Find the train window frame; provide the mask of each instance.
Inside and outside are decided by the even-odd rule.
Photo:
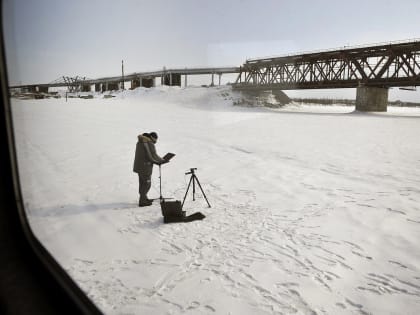
[[[103,314],[98,308],[87,296],[40,242],[34,234],[29,224],[22,200],[14,137],[10,97],[8,90],[8,83],[5,50],[3,23],[0,27],[0,77],[1,87],[0,138],[2,149],[0,153],[0,245],[2,251],[0,262],[0,314],[26,314],[30,313],[51,314],[73,314],[77,313],[84,314]],[[3,0],[0,5],[3,14]]]

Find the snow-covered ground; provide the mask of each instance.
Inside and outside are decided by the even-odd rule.
[[[24,200],[32,228],[47,248],[100,308],[107,314],[419,314],[420,308],[420,109],[392,108],[386,113],[357,113],[352,107],[291,105],[278,109],[233,106],[240,98],[228,86],[213,88],[170,88],[138,89],[117,94],[115,98],[27,100],[12,100],[20,173]],[[207,215],[203,221],[163,225],[159,203],[143,208],[137,207],[138,179],[132,168],[137,134],[156,130],[160,136],[157,145],[158,153],[175,152],[177,157],[162,167],[163,196],[182,200],[189,180],[188,168],[198,167],[197,175],[212,207],[208,208],[199,191],[194,202],[190,191],[183,208],[189,213],[200,211]],[[158,170],[155,166],[149,197],[159,197]]]

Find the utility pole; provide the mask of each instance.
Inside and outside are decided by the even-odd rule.
[[[124,68],[123,59],[122,62],[122,85],[121,86],[124,91]]]

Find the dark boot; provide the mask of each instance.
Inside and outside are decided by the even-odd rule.
[[[142,202],[140,203],[149,202],[153,202],[154,200],[155,199],[150,199],[146,197],[147,198],[141,198],[139,199],[139,203]]]
[[[145,200],[143,201],[139,201],[139,207],[143,207],[152,205],[153,202],[151,201]]]
[[[143,197],[141,196],[139,200],[139,207],[149,206],[151,205],[153,201],[148,199],[147,197]]]

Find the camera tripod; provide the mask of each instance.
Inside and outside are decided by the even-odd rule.
[[[192,182],[193,192],[193,201],[195,201],[195,183],[196,181],[207,203],[209,208],[211,207],[204,192],[198,179],[194,172],[198,168],[190,168],[190,171],[184,174],[186,175],[191,174],[190,180],[184,197],[183,199],[182,206],[183,206],[191,184]]]

